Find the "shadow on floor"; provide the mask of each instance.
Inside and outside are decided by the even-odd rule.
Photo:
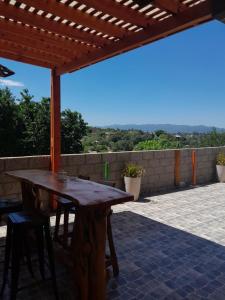
[[[127,299],[131,300],[138,299],[188,299],[192,300],[199,299],[225,299],[225,247],[215,243],[183,231],[131,212],[124,212],[113,215],[113,227],[120,267],[120,275],[118,279],[112,279],[109,284],[108,289],[110,299]]]
[[[132,212],[128,211],[114,214],[112,220],[115,244],[116,245],[120,268],[120,274],[118,278],[111,278],[108,284],[108,299],[126,300],[145,299],[143,300],[162,299],[183,299],[196,300],[200,299],[225,300],[225,247],[202,238],[155,221]],[[41,300],[54,299],[50,280],[45,282],[34,284],[27,289],[21,291],[18,295],[18,300]],[[60,294],[60,299],[67,300],[72,300],[72,281],[66,268],[57,261],[57,275]],[[27,283],[31,282],[30,275],[25,267],[22,267],[20,283]],[[38,267],[36,267],[37,280],[39,277]],[[0,264],[0,277],[2,274],[2,264]],[[7,292],[3,299],[7,300]],[[2,260],[2,251],[0,260]]]

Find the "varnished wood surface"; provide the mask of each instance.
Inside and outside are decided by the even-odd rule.
[[[1,20],[0,18],[0,55],[5,58],[54,69],[57,75],[71,72],[142,46],[159,40],[168,36],[221,16],[225,8],[225,1],[221,0],[154,0],[150,1],[142,0],[125,1],[105,0],[81,0],[77,1],[67,0],[62,1],[50,0],[46,1],[40,0],[20,0],[8,1],[0,1]]]
[[[115,188],[90,181],[77,178],[78,177],[64,176],[62,179],[62,176],[57,174],[50,171],[40,170],[18,170],[7,172],[6,174],[23,182],[29,183],[39,188],[41,188],[54,193],[58,195],[69,199],[74,202],[75,205],[80,206],[103,206],[107,207],[129,201],[133,201],[133,196],[127,193]]]

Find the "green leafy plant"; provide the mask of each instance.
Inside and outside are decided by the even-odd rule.
[[[144,172],[144,171],[143,167],[133,163],[128,163],[124,169],[122,174],[126,177],[130,177],[135,178],[143,176]]]
[[[219,153],[217,156],[216,163],[217,161],[217,165],[221,165],[225,166],[225,154],[223,153]]]

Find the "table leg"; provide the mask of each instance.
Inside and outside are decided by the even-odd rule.
[[[36,197],[33,191],[33,186],[31,184],[22,181],[21,183],[22,197],[23,205],[23,209],[27,211],[31,211],[35,210],[36,206]]]
[[[74,267],[75,283],[77,290],[79,300],[106,300],[106,280],[105,257],[106,234],[107,220],[107,215],[110,209],[104,208],[105,209],[93,208],[76,208],[76,214],[74,230],[72,243]]]

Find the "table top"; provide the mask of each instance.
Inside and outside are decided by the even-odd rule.
[[[59,174],[44,170],[17,170],[7,172],[6,174],[18,180],[26,182],[34,185],[39,188],[52,192],[60,196],[71,200],[75,205],[80,206],[111,206],[129,201],[133,201],[134,197],[130,194],[115,188],[97,183],[92,181],[80,179],[76,177],[68,176],[63,176]]]

